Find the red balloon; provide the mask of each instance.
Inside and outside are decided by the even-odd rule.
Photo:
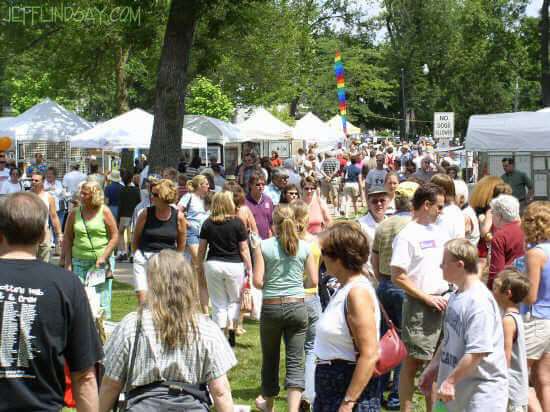
[[[12,143],[12,139],[6,136],[2,136],[1,138],[0,136],[0,151],[6,151],[11,147]]]

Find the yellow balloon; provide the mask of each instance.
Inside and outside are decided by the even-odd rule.
[[[11,147],[12,143],[12,139],[7,136],[4,136],[0,137],[0,151],[6,151]]]

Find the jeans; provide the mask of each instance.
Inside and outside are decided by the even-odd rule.
[[[404,296],[403,290],[394,284],[389,277],[382,276],[382,277],[377,290],[377,294],[380,302],[386,311],[390,319],[394,324],[396,328],[401,329],[402,319],[402,307]],[[393,369],[394,375],[392,385],[390,389],[390,394],[388,399],[399,399],[398,392],[399,372],[400,374],[401,364]],[[388,385],[391,371],[379,377],[379,382],[380,386],[379,389],[381,399]],[[384,335],[388,329],[387,325],[383,318],[382,318],[380,330],[380,336]]]
[[[304,345],[305,357],[305,388],[303,396],[310,404],[313,404],[315,397],[315,366],[316,358],[313,351],[315,338],[316,325],[321,313],[321,305],[319,295],[306,295],[305,300],[308,317],[308,323]]]
[[[278,377],[279,371],[281,336],[285,342],[286,372],[285,388],[305,388],[303,363],[304,345],[307,327],[307,312],[305,303],[301,302],[294,303],[268,304],[263,303],[260,318],[260,335],[262,351],[262,396],[267,397],[277,396],[280,390]]]
[[[351,381],[356,365],[352,363],[342,360],[333,360],[330,365],[321,364],[317,365],[315,376],[316,397],[313,409],[314,412],[336,412],[344,399],[347,389]],[[379,379],[373,375],[365,388],[357,400],[356,404],[353,408],[353,412],[376,412],[380,411],[380,400],[378,396]]]

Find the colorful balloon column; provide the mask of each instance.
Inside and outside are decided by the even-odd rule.
[[[340,113],[342,121],[343,131],[347,138],[347,132],[346,117],[347,113],[346,102],[345,87],[344,76],[344,72],[343,65],[340,53],[336,51],[335,57],[334,70],[336,75],[337,81],[337,90]]]

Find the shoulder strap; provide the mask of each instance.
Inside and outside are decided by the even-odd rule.
[[[126,410],[126,406],[130,395],[131,382],[133,377],[133,373],[138,346],[138,342],[142,327],[142,306],[138,310],[136,321],[136,328],[133,346],[132,348],[131,357],[130,363],[124,388],[124,400],[118,410],[122,412]]]
[[[86,233],[87,236],[93,252],[96,259],[97,261],[97,254],[96,254],[94,246],[87,228],[86,221],[82,213],[82,207],[79,208],[80,211],[81,219],[83,223]],[[101,208],[100,211],[102,211]]]

